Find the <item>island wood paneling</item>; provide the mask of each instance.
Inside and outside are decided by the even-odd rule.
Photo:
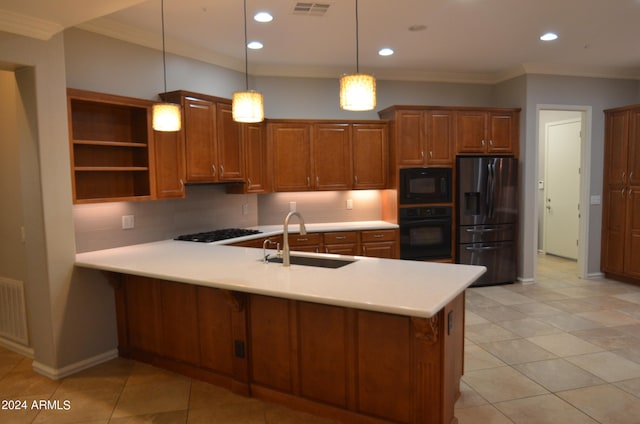
[[[143,361],[228,388],[237,393],[280,403],[340,421],[354,423],[455,423],[453,404],[458,399],[463,357],[464,292],[430,319],[404,316],[211,288],[128,275],[108,274],[115,288],[121,355]]]

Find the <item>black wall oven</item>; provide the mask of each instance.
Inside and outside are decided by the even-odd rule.
[[[427,260],[451,258],[452,238],[452,208],[448,206],[423,206],[419,207],[400,208],[399,213],[400,243],[400,258],[408,260]]]
[[[400,205],[413,204],[444,203],[450,203],[452,200],[452,168],[401,168],[399,172],[399,201]]]

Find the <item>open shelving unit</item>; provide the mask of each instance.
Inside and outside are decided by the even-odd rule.
[[[74,203],[117,201],[146,200],[152,198],[154,189],[153,135],[151,127],[151,101],[72,89],[68,89],[68,105],[71,159]]]

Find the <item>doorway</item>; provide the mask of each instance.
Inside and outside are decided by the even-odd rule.
[[[538,211],[537,252],[575,260],[577,276],[584,278],[587,274],[586,257],[588,242],[588,194],[589,160],[590,152],[588,142],[589,135],[587,122],[590,118],[590,108],[577,106],[538,106],[538,165],[537,170],[538,176],[537,213]]]

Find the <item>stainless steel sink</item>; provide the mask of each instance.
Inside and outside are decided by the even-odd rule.
[[[347,265],[356,261],[356,259],[342,259],[319,257],[302,256],[298,256],[290,255],[290,263],[294,265],[298,265],[311,266],[336,269]],[[278,257],[268,258],[268,262],[281,263],[283,262],[283,258]]]

